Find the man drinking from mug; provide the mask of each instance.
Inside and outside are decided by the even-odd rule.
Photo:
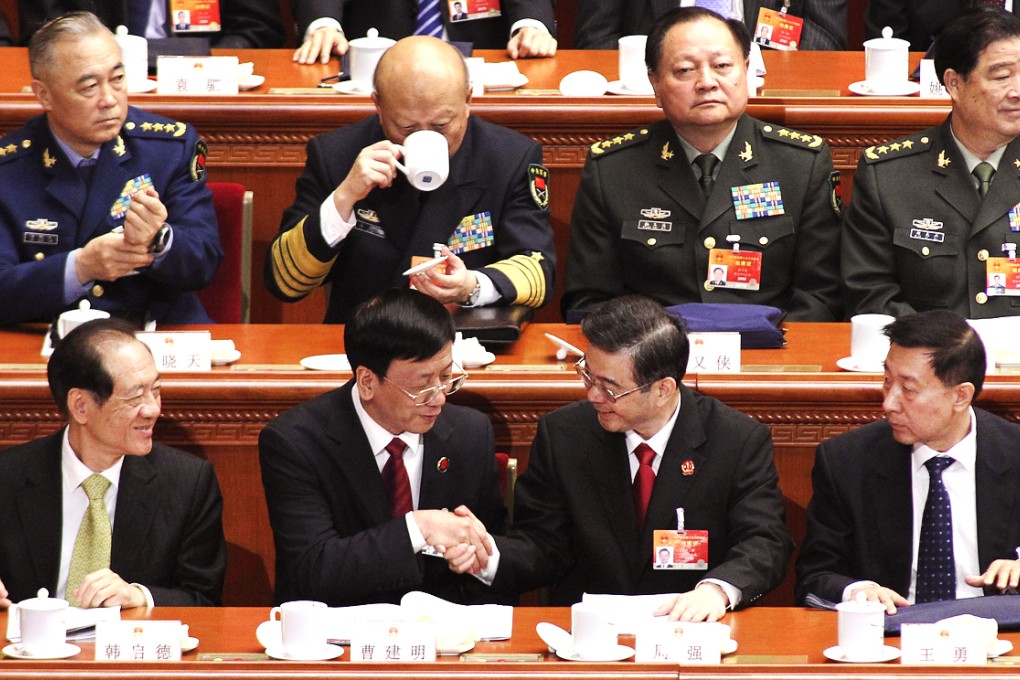
[[[541,164],[541,146],[517,133],[469,116],[471,90],[464,60],[454,47],[433,38],[414,36],[399,41],[382,56],[374,76],[376,115],[316,137],[308,144],[306,168],[296,183],[296,201],[283,215],[281,232],[271,245],[265,276],[267,288],[283,301],[297,301],[324,283],[332,283],[325,323],[346,323],[356,305],[387,287],[409,285],[403,272],[413,265],[412,257],[433,255],[435,243],[448,259],[436,268],[410,277],[411,285],[442,302],[474,306],[514,303],[537,307],[547,300],[553,290],[555,265],[552,235],[548,220],[549,172]],[[417,190],[396,166],[405,154],[400,147],[411,134],[425,129],[440,133],[448,144],[449,174],[441,186],[430,191]]]

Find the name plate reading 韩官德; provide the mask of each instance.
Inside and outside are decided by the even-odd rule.
[[[179,661],[181,657],[181,636],[182,626],[180,621],[146,621],[115,620],[97,622],[96,629],[95,659],[99,661]]]

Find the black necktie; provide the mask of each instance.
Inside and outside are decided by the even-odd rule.
[[[990,187],[990,183],[995,173],[995,168],[990,164],[986,162],[979,162],[971,173],[978,179],[978,192],[980,197],[984,198]]]
[[[714,183],[713,173],[719,161],[715,155],[711,154],[701,154],[694,159],[694,164],[699,168],[701,175],[699,182],[705,196],[709,196],[712,190]]]
[[[929,488],[922,517],[919,541],[915,601],[919,603],[956,599],[955,559],[953,549],[952,516],[949,496],[942,479],[942,472],[956,460],[950,457],[933,457],[925,463],[929,476]]]

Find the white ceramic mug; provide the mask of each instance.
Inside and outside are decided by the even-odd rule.
[[[100,319],[109,318],[110,314],[106,311],[87,308],[80,308],[66,311],[59,315],[57,322],[57,333],[60,338],[64,338],[69,333],[77,327],[89,321]]]
[[[386,50],[396,42],[392,39],[379,37],[378,32],[374,27],[367,31],[366,37],[354,39],[349,42],[350,52],[349,63],[352,85],[357,91],[369,93],[373,91],[373,85],[374,73],[379,61]]]
[[[402,145],[396,145],[402,155],[404,163],[397,162],[396,167],[406,175],[411,185],[422,191],[431,191],[441,187],[449,175],[449,147],[446,138],[440,133],[429,130],[420,130],[407,136]]]
[[[66,600],[47,597],[37,597],[18,602],[18,609],[21,633],[21,644],[23,652],[26,656],[45,658],[52,658],[60,655],[66,642],[66,611],[69,605]]]
[[[863,43],[865,50],[865,79],[869,88],[875,92],[894,91],[901,87],[908,80],[909,58],[909,41],[892,37],[892,30],[887,26],[883,31],[883,37],[871,39]]]
[[[128,34],[128,28],[118,25],[115,37],[121,51],[129,92],[140,92],[145,90],[148,82],[148,55],[147,38]]]
[[[877,659],[884,642],[885,606],[878,602],[868,601],[849,601],[836,604],[838,615],[838,643],[844,655],[849,659]]]
[[[464,59],[468,70],[469,81],[471,85],[472,92],[472,96],[483,96],[485,92],[485,61],[483,57],[469,57]]]
[[[631,35],[622,37],[618,39],[619,53],[619,74],[622,85],[628,90],[635,93],[650,93],[652,89],[648,76],[648,70],[645,60],[645,54],[647,39],[647,35]]]
[[[590,603],[580,602],[572,605],[571,610],[572,627],[571,631],[574,651],[582,657],[596,657],[614,649],[617,644],[617,635],[615,629],[609,620],[604,610]]]
[[[884,328],[895,320],[891,315],[881,314],[861,314],[851,317],[851,356],[859,368],[873,368],[880,371],[889,349],[889,339],[883,332]]]
[[[273,607],[270,613],[270,621],[280,621],[282,650],[285,656],[296,659],[312,659],[318,657],[327,643],[326,622],[327,607],[325,603],[311,600],[297,600],[284,603],[277,607]]]

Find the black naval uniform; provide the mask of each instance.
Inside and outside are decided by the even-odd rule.
[[[899,316],[932,309],[948,309],[970,319],[1020,314],[1020,297],[987,295],[987,258],[1006,256],[1001,247],[1006,242],[1020,243],[1020,234],[1010,231],[1010,211],[1017,210],[1016,220],[1020,221],[1020,140],[1008,144],[985,198],[979,199],[975,182],[950,131],[949,118],[941,125],[888,144],[870,147],[863,152],[855,177],[853,199],[844,223],[842,270],[848,308],[851,313],[884,313]]]
[[[834,172],[828,147],[821,137],[803,134],[744,115],[740,119],[707,201],[671,124],[665,120],[592,145],[572,212],[563,310],[587,310],[607,299],[630,293],[644,294],[667,306],[692,302],[766,304],[785,310],[792,321],[831,321],[842,317],[838,288],[839,221],[838,174]],[[709,283],[709,253],[712,248],[731,248],[726,236],[739,235],[739,249],[763,253],[759,291],[715,287]],[[782,213],[738,220],[732,190],[777,181],[782,198]]]

